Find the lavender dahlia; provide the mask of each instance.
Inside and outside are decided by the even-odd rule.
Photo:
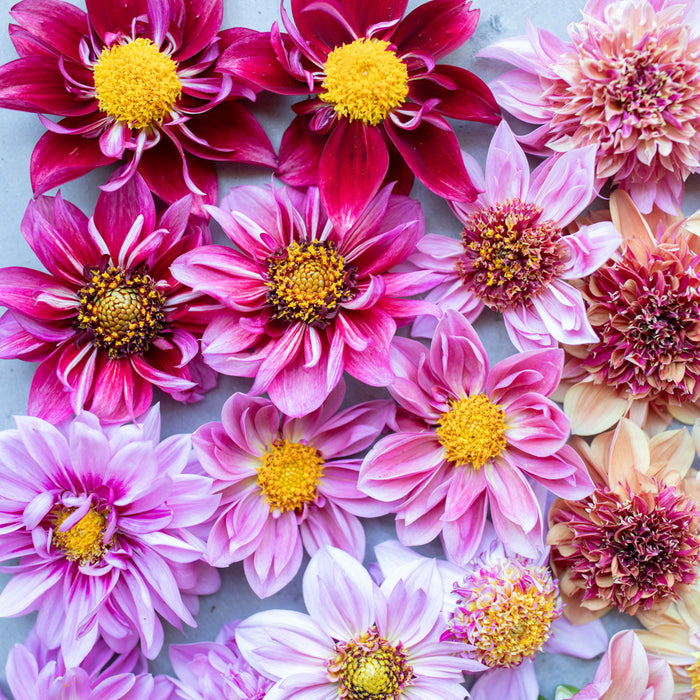
[[[9,308],[0,320],[0,357],[40,362],[29,392],[29,413],[56,423],[86,408],[106,420],[118,423],[143,413],[151,403],[153,385],[182,402],[198,401],[215,383],[215,374],[203,363],[197,342],[217,303],[175,281],[169,266],[179,254],[209,241],[209,232],[201,220],[190,217],[191,195],[185,197],[158,214],[151,194],[140,176],[136,175],[117,192],[101,192],[91,219],[60,197],[40,197],[29,204],[22,223],[22,233],[49,273],[18,267],[0,269],[0,303]]]
[[[371,401],[340,410],[345,388],[342,382],[328,397],[322,407],[305,416],[293,418],[283,414],[267,399],[235,394],[224,404],[221,423],[208,423],[193,434],[194,445],[203,467],[214,480],[214,490],[222,495],[207,545],[208,561],[217,567],[243,560],[246,577],[252,589],[262,598],[284,587],[296,574],[301,564],[303,549],[312,554],[325,543],[340,548],[359,559],[364,556],[365,538],[363,527],[357,516],[372,517],[386,514],[392,506],[374,500],[357,490],[357,479],[361,458],[352,456],[368,448],[395,414],[390,401]]]
[[[255,377],[251,393],[268,392],[274,404],[289,416],[302,416],[318,408],[340,380],[344,369],[361,381],[372,386],[386,386],[394,379],[388,350],[398,324],[410,321],[419,313],[438,313],[433,304],[405,298],[427,290],[435,281],[430,271],[397,272],[391,271],[413,252],[425,228],[420,204],[406,197],[391,195],[391,187],[384,188],[369,204],[358,221],[344,233],[332,224],[322,206],[318,190],[312,187],[304,194],[292,188],[234,187],[218,207],[209,210],[238,249],[207,245],[184,255],[171,267],[176,278],[201,293],[213,296],[226,308],[211,321],[202,338],[204,360],[217,371],[236,376]]]
[[[234,98],[256,96],[250,85],[216,70],[220,53],[236,40],[238,30],[219,31],[223,15],[222,0],[167,0],[158,4],[135,1],[86,0],[87,12],[61,0],[22,0],[10,12],[18,23],[10,26],[10,36],[20,57],[0,68],[0,107],[60,116],[59,123],[40,117],[47,130],[33,152],[30,169],[33,189],[37,195],[98,167],[117,162],[126,162],[118,177],[105,186],[116,190],[138,171],[155,193],[169,204],[192,192],[197,213],[203,214],[202,203],[217,201],[217,179],[212,160],[247,162],[275,167],[276,159],[269,141],[253,115]]]
[[[14,574],[0,595],[0,610],[3,617],[14,617],[38,610],[37,632],[42,642],[51,649],[60,648],[67,667],[78,666],[101,637],[115,652],[125,653],[138,642],[148,659],[157,656],[163,643],[163,629],[159,615],[177,627],[183,622],[193,626],[198,606],[197,595],[215,592],[219,585],[218,572],[202,562],[204,543],[199,531],[213,513],[219,498],[211,492],[211,480],[197,473],[202,469],[193,461],[190,435],[175,435],[159,443],[160,415],[156,405],[136,424],[103,427],[92,413],[83,412],[72,421],[56,426],[37,418],[16,416],[17,429],[0,432],[0,561],[19,560],[3,569]]]
[[[236,639],[241,653],[252,666],[275,682],[265,700],[296,700],[380,698],[386,700],[462,700],[466,691],[461,685],[463,660],[453,654],[457,649],[457,644],[439,641],[438,624],[441,606],[441,583],[434,564],[429,561],[409,574],[390,577],[378,588],[360,563],[344,552],[325,546],[311,560],[304,575],[303,586],[304,600],[310,615],[284,610],[270,610],[254,614],[237,628]]]

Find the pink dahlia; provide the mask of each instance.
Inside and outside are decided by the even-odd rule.
[[[694,0],[589,0],[583,11],[583,21],[570,25],[568,43],[544,30],[529,27],[528,37],[509,38],[482,51],[479,55],[506,61],[518,67],[490,84],[499,104],[522,121],[541,126],[519,140],[532,152],[540,154],[591,145],[597,147],[596,174],[601,184],[607,180],[630,192],[642,212],[649,212],[654,204],[673,214],[683,197],[683,181],[700,166],[700,45]]]
[[[649,215],[642,215],[625,192],[613,192],[610,201],[610,210],[614,224],[622,234],[624,242],[621,256],[601,267],[583,281],[582,293],[587,303],[588,318],[599,339],[586,345],[567,348],[572,356],[564,371],[564,408],[575,434],[590,435],[611,428],[624,414],[655,432],[675,418],[686,423],[693,423],[700,415],[700,238],[694,218],[662,216],[657,209]]]
[[[153,677],[147,670],[145,659],[139,650],[135,648],[128,653],[116,655],[102,640],[98,640],[79,666],[68,666],[59,650],[49,650],[42,645],[34,631],[24,645],[15,644],[10,651],[6,667],[6,677],[14,700],[174,700],[171,682],[165,676]]]
[[[438,628],[442,596],[440,579],[434,563],[429,561],[409,573],[391,576],[378,588],[361,564],[346,553],[331,547],[324,547],[311,559],[303,578],[303,596],[309,615],[287,610],[269,610],[257,613],[242,622],[236,631],[236,640],[242,654],[252,666],[275,682],[265,700],[329,700],[333,698],[401,700],[463,700],[466,691],[461,684],[463,660],[453,654],[457,644],[440,641]]]
[[[183,255],[171,268],[178,280],[220,301],[225,308],[208,326],[202,339],[204,360],[217,371],[235,376],[256,377],[251,393],[268,392],[273,402],[286,414],[300,417],[318,408],[340,380],[344,369],[367,385],[386,386],[394,379],[388,350],[399,320],[405,324],[419,313],[438,313],[433,304],[403,298],[423,292],[433,284],[433,275],[428,271],[394,272],[390,269],[406,260],[425,231],[419,202],[390,194],[391,187],[385,188],[372,200],[355,225],[343,233],[332,224],[322,207],[318,189],[310,188],[304,195],[297,190],[242,186],[232,189],[219,207],[209,210],[238,249],[208,245]]]
[[[170,659],[179,680],[172,679],[176,687],[172,699],[191,700],[263,700],[274,683],[259,673],[241,656],[235,641],[235,631],[238,623],[225,624],[214,643],[205,642],[177,645],[171,645],[169,649]]]
[[[125,653],[139,642],[148,659],[157,656],[163,644],[163,629],[159,615],[178,628],[182,622],[195,626],[194,614],[198,611],[197,595],[213,593],[220,586],[218,571],[203,563],[204,543],[200,531],[213,514],[220,497],[211,492],[211,479],[199,474],[201,467],[193,460],[190,435],[175,435],[159,443],[160,415],[157,405],[137,424],[102,427],[95,415],[84,411],[72,421],[56,426],[34,417],[16,417],[17,429],[0,432],[0,561],[19,559],[19,563],[3,567],[13,575],[0,595],[0,615],[11,618],[38,610],[36,630],[42,643],[51,649],[60,648],[67,667],[79,665],[100,638],[115,652]]]
[[[138,171],[157,195],[170,204],[191,192],[199,214],[202,202],[217,202],[217,178],[212,161],[236,161],[276,167],[275,154],[260,124],[235,98],[256,96],[250,84],[223,74],[216,66],[222,52],[232,45],[242,30],[219,31],[223,15],[223,0],[168,0],[156,4],[136,1],[86,0],[87,12],[61,0],[21,0],[10,12],[18,24],[10,26],[10,36],[20,57],[0,68],[0,107],[63,117],[58,123],[40,116],[47,130],[34,149],[30,169],[33,190],[37,195],[101,166],[116,162],[126,162],[118,177],[104,187],[115,190]]]
[[[499,110],[489,89],[478,77],[463,68],[436,63],[465,42],[475,31],[480,12],[463,0],[429,0],[404,17],[408,0],[384,0],[369,3],[362,0],[346,0],[341,3],[291,0],[292,21],[282,7],[282,20],[288,34],[281,33],[276,22],[269,33],[250,33],[223,53],[219,68],[274,93],[309,95],[309,99],[294,106],[297,116],[281,139],[279,176],[291,186],[319,185],[322,201],[333,223],[343,231],[351,226],[384,182],[398,181],[402,195],[409,192],[415,174],[430,190],[447,199],[471,202],[478,193],[464,168],[456,136],[447,118],[496,124],[500,119]]]
[[[573,345],[595,341],[597,337],[587,318],[581,292],[566,281],[590,274],[603,264],[620,245],[621,237],[609,221],[579,227],[574,234],[566,235],[564,230],[594,197],[594,148],[579,149],[542,163],[531,175],[527,160],[505,120],[498,127],[488,151],[485,174],[471,157],[464,155],[467,169],[476,185],[483,191],[473,203],[452,203],[453,209],[464,226],[460,241],[428,233],[418,244],[418,252],[410,259],[418,268],[434,270],[442,280],[426,297],[444,309],[454,308],[473,322],[485,306],[501,313],[510,339],[520,351],[555,346],[560,342]],[[413,334],[431,338],[437,321],[429,316],[414,322]]]
[[[40,362],[29,392],[29,413],[56,423],[85,408],[104,420],[120,422],[140,414],[151,405],[153,385],[182,402],[198,401],[215,383],[215,373],[203,363],[197,342],[217,303],[181,285],[170,273],[170,264],[180,254],[211,240],[203,222],[189,216],[192,197],[188,195],[157,215],[153,197],[138,174],[117,192],[101,192],[91,219],[58,195],[54,198],[43,196],[30,202],[22,223],[22,233],[49,273],[18,267],[0,269],[0,303],[9,308],[0,320],[0,357]]]
[[[370,401],[339,411],[345,392],[341,382],[319,409],[303,417],[293,418],[283,414],[267,399],[235,394],[224,404],[221,423],[207,423],[192,434],[195,449],[204,468],[214,479],[214,491],[222,495],[216,514],[216,521],[209,535],[207,553],[210,564],[222,567],[243,559],[245,573],[251,588],[262,598],[277,592],[295,576],[300,566],[304,548],[311,555],[323,544],[333,545],[362,560],[365,546],[364,530],[357,516],[372,517],[386,514],[392,507],[374,500],[357,490],[357,479],[361,458],[351,456],[366,449],[377,437],[395,413],[390,401]]]
[[[396,380],[388,389],[406,414],[399,431],[380,439],[365,457],[360,472],[359,489],[380,500],[399,503],[395,510],[399,540],[408,546],[426,543],[441,533],[449,559],[463,567],[479,548],[489,508],[496,533],[510,549],[525,556],[536,556],[542,548],[542,513],[529,479],[566,498],[577,499],[590,493],[593,485],[580,458],[566,443],[570,429],[564,413],[548,398],[559,382],[563,357],[562,350],[548,349],[526,352],[507,358],[489,369],[488,357],[475,331],[463,316],[450,309],[438,324],[430,349],[414,340],[395,338],[392,357]]]

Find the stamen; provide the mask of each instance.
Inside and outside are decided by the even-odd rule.
[[[105,515],[92,508],[72,527],[64,532],[59,531],[61,524],[74,512],[76,508],[60,508],[54,513],[55,519],[52,540],[52,544],[56,547],[64,550],[68,559],[78,561],[82,566],[91,563],[96,563],[101,560],[105,552],[111,547],[111,543],[105,545],[104,540],[105,529],[107,522]]]

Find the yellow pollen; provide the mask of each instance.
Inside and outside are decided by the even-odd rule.
[[[700,656],[695,662],[695,663],[687,667],[686,670],[690,679],[693,690],[692,700],[700,700]]]
[[[289,441],[285,439],[274,442],[263,457],[262,464],[258,469],[257,483],[271,509],[280,511],[299,510],[307,503],[313,501],[316,496],[318,484],[323,472],[324,461],[320,453],[312,446]]]
[[[274,308],[275,318],[287,321],[301,321],[308,324],[324,325],[326,318],[334,316],[339,309],[339,304],[351,298],[353,294],[347,283],[348,274],[343,258],[332,243],[312,241],[299,243],[295,241],[280,256],[272,256],[268,261],[268,265],[266,286],[270,289],[267,300]]]
[[[334,105],[334,110],[341,116],[354,120],[360,120],[375,126],[386,117],[391,109],[402,105],[408,95],[408,73],[406,64],[390,49],[388,42],[374,39],[367,39],[363,37],[334,49],[329,55],[325,65],[326,77],[321,86],[327,91],[319,95],[320,99]]]
[[[128,43],[104,49],[94,67],[94,83],[100,110],[117,120],[136,128],[144,128],[162,122],[182,93],[182,87],[176,71],[178,65],[170,57],[160,52],[150,39],[138,38]]]
[[[88,563],[95,563],[100,560],[110,545],[104,543],[104,537],[106,522],[106,518],[104,514],[98,512],[91,508],[82,519],[65,532],[59,530],[60,526],[75,509],[71,508],[62,508],[57,512],[53,530],[52,541],[53,545],[65,551],[68,559],[77,561],[84,565]]]
[[[459,465],[471,464],[475,469],[479,469],[489,460],[502,453],[507,444],[505,434],[506,427],[504,410],[492,403],[484,393],[471,396],[465,396],[451,402],[451,409],[442,415],[438,421],[437,436],[446,451],[447,459]]]

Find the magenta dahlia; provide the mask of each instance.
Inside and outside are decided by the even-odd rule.
[[[543,516],[529,479],[564,497],[578,499],[590,493],[593,485],[580,458],[566,443],[570,431],[564,413],[548,398],[559,382],[563,357],[562,350],[548,349],[525,352],[503,360],[490,369],[488,357],[475,331],[463,316],[449,309],[438,324],[430,349],[415,341],[397,337],[393,342],[392,360],[396,378],[389,390],[406,415],[397,432],[380,439],[365,457],[360,472],[359,489],[379,500],[399,503],[395,509],[399,540],[406,545],[424,544],[441,534],[449,559],[464,566],[479,548],[489,509],[497,534],[510,549],[525,556],[536,556],[542,549]]]
[[[233,562],[243,560],[246,577],[252,589],[262,598],[277,592],[295,576],[301,564],[303,549],[312,554],[324,544],[335,546],[360,559],[364,556],[365,534],[358,516],[371,517],[387,514],[392,506],[374,500],[358,490],[357,481],[361,458],[352,456],[368,448],[395,413],[391,401],[372,401],[339,410],[345,394],[342,382],[327,398],[322,407],[305,416],[293,419],[283,414],[267,399],[235,394],[224,404],[221,423],[208,423],[192,434],[196,452],[205,470],[214,480],[214,491],[222,495],[208,542],[208,561],[215,566],[227,566]]]
[[[60,648],[67,667],[79,665],[100,638],[115,652],[125,653],[139,642],[146,657],[155,658],[162,648],[164,632],[160,617],[178,627],[184,622],[194,627],[199,595],[213,593],[221,585],[217,571],[203,562],[205,544],[202,536],[220,498],[212,492],[212,483],[193,458],[190,435],[175,435],[159,443],[160,415],[156,405],[136,424],[103,427],[94,414],[84,411],[72,421],[56,426],[35,417],[16,417],[17,429],[0,432],[0,561],[19,560],[2,568],[13,575],[0,595],[0,616],[15,617],[38,610],[36,630],[43,644],[52,649]]]
[[[597,147],[596,172],[600,182],[608,180],[629,192],[641,210],[648,214],[654,204],[673,214],[683,197],[684,180],[700,166],[700,37],[695,0],[590,0],[584,8],[582,21],[569,26],[569,41],[563,41],[545,30],[532,28],[527,37],[505,39],[482,51],[479,55],[510,62],[518,67],[490,84],[499,104],[520,120],[540,126],[520,140],[528,150],[540,154],[591,145]]]
[[[318,184],[323,204],[337,228],[344,230],[351,226],[384,182],[399,181],[400,192],[407,195],[415,176],[434,192],[450,200],[471,201],[478,194],[464,167],[455,133],[447,118],[496,124],[500,119],[499,110],[488,88],[477,76],[462,68],[437,62],[462,44],[474,33],[480,13],[463,0],[429,0],[404,17],[408,0],[370,2],[350,0],[340,3],[291,0],[292,21],[282,7],[282,20],[288,34],[281,33],[275,22],[270,33],[252,33],[223,53],[219,68],[274,93],[307,95],[311,98],[294,106],[298,115],[282,138],[278,175],[291,186]]]
[[[424,231],[423,215],[419,203],[406,197],[392,195],[388,185],[370,203],[354,226],[343,233],[332,224],[322,207],[318,189],[312,187],[304,194],[294,188],[234,187],[224,199],[221,207],[209,210],[238,249],[216,245],[201,247],[180,257],[171,268],[177,279],[199,292],[211,295],[226,308],[211,321],[202,338],[204,360],[219,373],[255,378],[251,393],[268,392],[274,404],[289,416],[302,416],[318,408],[341,379],[343,370],[370,386],[386,386],[394,379],[388,350],[398,322],[407,323],[420,313],[438,313],[434,304],[404,298],[424,291],[433,284],[434,275],[427,271],[391,271],[413,252]]]
[[[29,392],[29,413],[56,423],[85,408],[104,420],[120,422],[141,414],[151,405],[153,385],[182,402],[196,401],[215,384],[215,373],[203,363],[197,342],[217,303],[175,281],[170,272],[170,264],[178,255],[211,240],[203,221],[190,216],[191,195],[186,196],[158,215],[151,194],[140,176],[136,175],[117,192],[101,192],[91,219],[59,195],[31,200],[22,223],[22,233],[49,273],[18,267],[0,269],[0,303],[9,308],[0,320],[0,357],[40,362]]]
[[[32,156],[30,170],[33,190],[37,195],[100,166],[125,161],[125,168],[106,187],[116,190],[138,170],[153,192],[170,204],[192,192],[197,213],[203,213],[200,204],[217,202],[217,178],[212,161],[236,161],[276,167],[276,156],[260,124],[235,98],[255,98],[255,92],[248,83],[221,72],[216,65],[221,55],[244,30],[219,31],[223,15],[223,0],[167,0],[160,2],[86,0],[87,12],[61,0],[21,0],[10,12],[18,24],[10,26],[10,36],[20,57],[0,68],[0,107],[63,117],[57,122],[40,117],[48,132],[41,137]]]

